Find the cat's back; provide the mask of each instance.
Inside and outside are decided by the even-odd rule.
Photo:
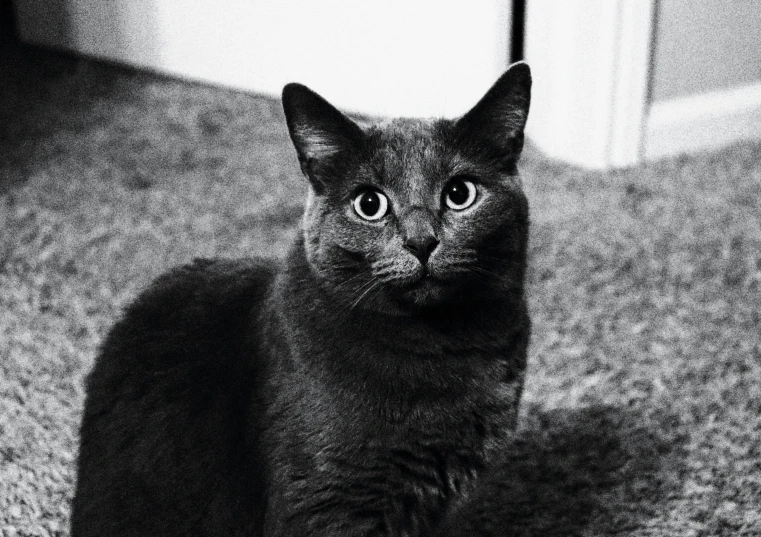
[[[198,260],[161,276],[127,308],[122,319],[110,330],[87,382],[87,396],[81,434],[78,481],[72,516],[72,535],[183,535],[232,530],[232,513],[257,504],[256,489],[243,484],[256,479],[257,461],[247,445],[250,426],[256,422],[254,401],[258,383],[255,321],[278,268],[274,263],[258,260],[233,261]],[[248,525],[257,525],[255,508]]]
[[[157,389],[164,381],[192,385],[200,392],[204,386],[211,389],[218,376],[246,366],[239,356],[253,335],[249,328],[268,291],[278,266],[271,262],[257,259],[243,260],[196,259],[190,264],[176,268],[158,278],[130,305],[106,337],[94,367],[87,379],[88,405],[87,414],[92,414],[96,407],[107,405],[121,392],[132,393],[139,387],[144,392]]]

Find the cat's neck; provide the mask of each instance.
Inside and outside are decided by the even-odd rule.
[[[489,304],[488,309],[475,306],[452,308],[450,316],[440,312],[406,316],[385,315],[357,308],[348,310],[322,285],[306,260],[303,243],[299,240],[290,254],[286,270],[275,284],[272,304],[288,337],[292,358],[316,375],[329,375],[339,382],[345,380],[352,386],[379,387],[385,395],[423,393],[451,397],[474,383],[482,382],[497,367],[496,362],[522,329],[525,305],[521,296]]]

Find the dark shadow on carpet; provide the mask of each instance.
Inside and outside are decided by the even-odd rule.
[[[633,410],[607,406],[595,406],[581,409],[543,410],[536,406],[530,408],[519,433],[505,473],[501,478],[500,500],[506,517],[505,526],[510,535],[569,537],[579,535],[611,535],[628,532],[648,526],[657,518],[667,499],[682,487],[684,440],[677,436],[668,441],[665,432],[674,428],[671,424],[654,422]]]

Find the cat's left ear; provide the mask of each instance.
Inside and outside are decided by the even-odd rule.
[[[499,152],[502,157],[510,159],[518,159],[523,146],[524,132],[529,110],[532,80],[529,66],[522,61],[511,65],[474,107],[455,123],[459,135],[466,143],[476,140],[487,143],[490,148]]]
[[[356,149],[364,138],[364,133],[360,127],[318,94],[303,85],[296,83],[290,83],[285,86],[282,93],[282,102],[290,135],[297,152],[302,171],[318,190],[321,186],[320,172],[314,169],[319,168],[319,164],[329,162],[332,157]]]

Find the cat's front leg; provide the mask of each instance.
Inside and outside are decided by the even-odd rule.
[[[513,513],[509,510],[511,504],[508,500],[514,496],[511,492],[511,476],[507,464],[497,467],[477,482],[473,491],[464,502],[448,512],[437,528],[430,535],[434,537],[506,537],[513,534],[510,527]]]
[[[265,537],[426,537],[432,534],[437,516],[420,508],[416,501],[411,498],[380,498],[368,500],[358,494],[353,498],[337,498],[338,494],[319,494],[325,489],[314,496],[299,502],[300,511],[296,513],[293,506],[281,511],[265,527]],[[343,492],[354,494],[350,485]]]
[[[284,472],[280,477],[288,477],[276,488],[280,491],[269,498],[265,536],[314,537],[429,537],[450,504],[454,493],[443,480],[442,474],[422,463],[426,462],[422,453],[413,459],[409,454],[401,461],[402,454],[395,451],[392,456],[374,457],[367,451],[364,458],[343,458],[330,460],[309,472]],[[466,480],[466,476],[457,474],[451,478],[457,482]],[[417,463],[413,473],[412,462]]]

